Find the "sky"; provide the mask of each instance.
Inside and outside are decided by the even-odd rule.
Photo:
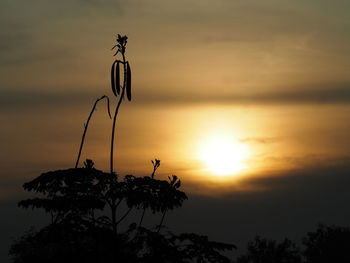
[[[128,36],[127,55],[133,73],[133,101],[123,102],[117,125],[115,160],[116,171],[120,174],[148,175],[152,168],[150,160],[157,158],[162,160],[158,175],[161,179],[172,174],[179,176],[190,198],[184,208],[169,217],[169,226],[181,231],[197,231],[217,239],[235,243],[241,247],[256,234],[279,238],[285,236],[298,238],[321,222],[332,224],[346,224],[350,218],[346,205],[350,200],[347,186],[350,181],[350,19],[350,2],[345,0],[326,1],[276,0],[185,0],[127,0],[76,0],[48,1],[0,0],[0,166],[0,202],[5,215],[1,222],[4,234],[1,241],[4,261],[11,238],[18,236],[33,223],[42,222],[42,218],[29,211],[18,211],[15,203],[25,195],[21,187],[23,183],[46,171],[72,167],[75,162],[84,123],[95,100],[103,95],[109,95],[114,106],[110,83],[110,68],[114,58],[111,49],[118,33]],[[93,159],[97,168],[108,170],[111,123],[106,112],[106,104],[100,103],[91,121],[82,158]],[[237,157],[227,159],[228,163],[240,163],[229,175],[221,176],[209,164],[208,158],[218,163],[228,156],[207,149],[216,139],[238,151],[225,153]]]

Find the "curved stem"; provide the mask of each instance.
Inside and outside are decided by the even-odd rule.
[[[124,97],[126,84],[126,64],[125,55],[126,54],[122,53],[124,69],[124,77],[122,90],[121,95],[119,99],[118,103],[116,107],[113,119],[112,130],[111,141],[110,160],[110,173],[113,174],[114,172],[113,161],[114,155],[114,146],[115,130],[116,122],[119,109]]]
[[[108,113],[111,119],[111,117],[109,105],[109,98],[105,95],[101,96],[103,97],[98,98],[95,102],[89,115],[87,121],[85,125],[84,123],[84,130],[81,141],[77,158],[75,165],[75,168],[77,168],[79,163],[80,158],[83,146],[85,139],[86,134],[90,120],[96,108],[98,102],[103,99],[106,98],[107,100],[107,105]]]

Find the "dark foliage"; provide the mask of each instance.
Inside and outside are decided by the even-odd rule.
[[[248,243],[246,255],[241,256],[237,259],[237,263],[300,263],[301,261],[300,251],[293,242],[288,239],[284,239],[283,241],[278,243],[276,241],[263,238],[257,236],[254,241]]]
[[[44,173],[30,182],[24,184],[24,190],[36,192],[40,197],[20,201],[18,205],[24,208],[43,209],[50,214],[52,219],[51,224],[38,231],[29,231],[12,245],[10,252],[15,263],[30,262],[161,262],[230,262],[220,251],[234,249],[233,245],[209,241],[207,237],[194,234],[184,234],[176,235],[170,232],[162,233],[160,231],[166,211],[181,207],[183,202],[187,197],[185,193],[179,190],[182,182],[175,176],[169,177],[168,181],[154,179],[154,173],[161,163],[157,159],[154,163],[154,171],[151,176],[139,177],[128,175],[118,181],[118,176],[95,169],[91,160],[86,160],[84,168],[77,168]],[[143,210],[148,209],[153,213],[162,213],[161,222],[155,230],[145,228],[132,223],[126,231],[117,232],[118,224],[126,219],[131,209]],[[117,220],[116,216],[118,207],[122,201],[126,204],[128,211]],[[106,212],[111,216],[95,216],[98,210]]]
[[[334,262],[341,263],[350,262],[350,229],[346,227],[332,226],[319,225],[315,232],[309,232],[303,240],[303,244],[307,247],[306,248],[303,253],[307,263],[323,263]]]

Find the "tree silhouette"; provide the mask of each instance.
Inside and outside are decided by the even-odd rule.
[[[155,179],[155,174],[160,165],[160,160],[156,159],[152,161],[153,170],[150,176],[138,177],[131,175],[121,177],[114,172],[113,163],[114,138],[117,118],[120,106],[126,94],[127,99],[131,101],[131,72],[129,63],[125,57],[127,37],[118,35],[117,44],[111,49],[118,48],[114,55],[121,54],[123,60],[114,60],[111,72],[112,91],[115,97],[119,96],[112,123],[112,130],[110,160],[110,172],[104,172],[95,168],[92,160],[87,159],[84,163],[84,167],[78,167],[79,161],[89,122],[98,102],[106,97],[109,113],[109,100],[105,95],[96,100],[85,124],[75,168],[64,169],[46,172],[23,185],[24,189],[37,195],[37,197],[23,200],[18,203],[21,208],[43,209],[51,218],[50,224],[37,231],[32,229],[14,242],[10,249],[9,253],[15,263],[42,262],[175,262],[183,263],[198,262],[226,263],[230,260],[221,254],[221,251],[234,249],[235,245],[209,241],[207,236],[202,236],[192,233],[186,233],[177,235],[169,231],[162,231],[166,212],[181,207],[187,196],[181,189],[181,180],[175,175],[169,176],[167,180]],[[152,228],[144,228],[142,224],[146,210],[161,215],[158,224]],[[133,209],[141,211],[141,217],[139,223],[133,222],[129,215]],[[120,64],[124,66],[123,85],[120,85]],[[129,220],[129,227],[122,229],[117,228],[124,220]],[[121,211],[122,204],[127,207],[126,211]]]
[[[237,259],[237,263],[300,263],[301,261],[300,251],[293,242],[288,239],[284,239],[283,241],[279,242],[272,240],[267,239],[257,236],[253,241],[248,243],[247,249],[247,253]]]
[[[129,174],[119,181],[115,175],[95,169],[91,160],[86,160],[84,168],[75,168],[44,173],[24,185],[24,190],[36,192],[41,197],[28,199],[19,202],[19,207],[30,208],[39,208],[51,215],[51,223],[37,232],[29,232],[12,245],[10,252],[16,262],[57,262],[50,260],[64,261],[75,261],[84,259],[85,262],[95,262],[99,260],[119,260],[124,259],[128,262],[193,262],[231,262],[224,256],[218,251],[233,249],[234,245],[209,241],[206,236],[200,236],[192,233],[176,235],[168,231],[164,234],[160,232],[165,212],[180,207],[187,198],[186,194],[179,190],[181,182],[176,176],[168,177],[169,181],[155,179],[149,176],[141,177],[135,177]],[[142,210],[146,207],[154,213],[162,213],[161,222],[155,230],[139,227],[133,222],[126,231],[120,233],[116,231],[118,224],[125,219],[132,208]],[[115,211],[123,200],[129,210],[117,220]],[[110,215],[95,216],[100,209]]]
[[[334,262],[341,263],[350,262],[350,229],[346,227],[332,226],[327,226],[320,224],[316,231],[307,233],[307,236],[303,239],[303,243],[306,247],[303,253],[307,263],[316,263]]]

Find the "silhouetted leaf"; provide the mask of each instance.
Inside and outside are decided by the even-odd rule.
[[[176,188],[180,188],[181,186],[181,181],[179,180],[175,183],[174,187]]]
[[[131,100],[131,71],[129,63],[127,61],[127,72],[126,76],[127,74],[126,78],[127,76],[126,83],[126,87],[127,97],[130,102]]]

